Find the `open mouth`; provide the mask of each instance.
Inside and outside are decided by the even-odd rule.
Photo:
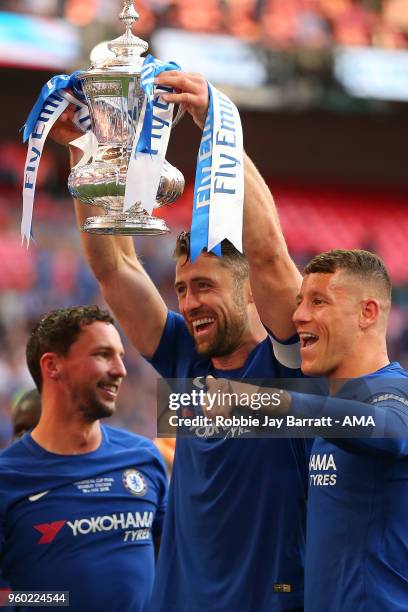
[[[202,317],[204,318],[197,319],[192,322],[193,331],[195,336],[201,336],[205,334],[210,331],[213,326],[215,322],[215,318],[211,317]]]
[[[299,332],[299,335],[301,343],[301,347],[302,349],[307,348],[313,345],[318,341],[319,337],[315,334],[308,332]]]
[[[100,388],[109,399],[116,399],[116,398],[118,391],[119,386],[112,383],[99,383],[98,387]]]

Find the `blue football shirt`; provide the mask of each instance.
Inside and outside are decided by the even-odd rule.
[[[283,439],[231,439],[196,437],[178,437],[169,496],[169,504],[165,519],[152,602],[152,612],[270,612],[288,610],[303,605],[303,560],[305,533],[305,516],[307,485],[308,441]],[[300,375],[298,371],[283,366],[276,360],[270,338],[262,342],[252,351],[243,367],[238,370],[213,371],[210,361],[196,353],[192,339],[182,317],[174,313],[169,313],[162,339],[156,353],[150,361],[160,374],[167,378],[194,378],[208,375],[239,378],[288,378]]]
[[[154,578],[154,550],[152,535],[160,535],[166,502],[167,474],[159,453],[152,442],[135,434],[102,425],[102,441],[98,449],[90,453],[74,455],[58,455],[45,450],[28,434],[2,453],[0,463],[0,550],[3,576],[14,590],[45,591],[70,591],[70,610],[98,610],[145,611],[149,602]]]
[[[408,440],[401,438],[401,432],[408,431],[408,373],[394,362],[370,375],[348,381],[334,398],[308,398],[295,394],[292,411],[298,415],[314,417],[346,414],[376,415],[380,424],[400,438],[379,438],[315,439],[310,458],[310,486],[308,511],[305,580],[305,612],[408,612]]]

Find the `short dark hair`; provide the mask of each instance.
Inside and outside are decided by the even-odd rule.
[[[236,281],[242,281],[249,277],[249,265],[246,257],[228,240],[224,239],[221,243],[221,249],[222,257],[218,259],[221,264],[231,269]],[[178,259],[181,257],[185,257],[187,262],[191,259],[190,238],[190,232],[183,231],[178,236],[173,254],[173,259]],[[217,256],[203,248],[203,252],[204,252],[211,256],[215,257]]]
[[[26,356],[28,369],[40,393],[43,384],[40,362],[42,355],[48,352],[52,352],[62,355],[66,355],[70,347],[78,338],[83,327],[98,321],[114,324],[114,320],[108,311],[101,309],[97,305],[81,306],[57,309],[43,315],[30,334],[26,349]]]
[[[390,301],[392,286],[391,281],[386,267],[382,259],[374,253],[368,251],[356,249],[335,249],[317,255],[311,259],[304,269],[304,274],[319,273],[333,273],[339,270],[344,270],[359,277],[364,281],[370,280],[375,282],[382,288],[386,298]]]

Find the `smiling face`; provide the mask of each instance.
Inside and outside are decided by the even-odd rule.
[[[122,381],[126,373],[123,361],[124,349],[119,335],[116,329],[112,324],[102,321],[96,321],[88,325],[83,326],[78,338],[70,347],[66,355],[56,355],[56,361],[58,368],[58,380],[67,391],[73,406],[78,409],[85,421],[92,422],[98,419],[111,416],[115,412],[117,395]]]
[[[355,277],[349,275],[342,270],[332,273],[315,273],[307,274],[304,278],[298,300],[298,305],[293,317],[294,322],[301,341],[302,372],[307,375],[314,376],[323,376],[331,378],[341,378],[345,367],[349,368],[359,357],[359,340],[361,336],[361,326],[362,298],[358,281]]]
[[[249,324],[246,300],[246,284],[235,280],[232,270],[213,256],[202,253],[193,264],[184,257],[180,257],[177,263],[175,286],[179,304],[179,309],[194,340],[197,352],[208,357],[219,357],[231,354],[240,344]]]

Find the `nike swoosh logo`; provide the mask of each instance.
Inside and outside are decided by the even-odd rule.
[[[48,489],[47,491],[41,492],[37,494],[33,495],[32,495],[28,497],[29,501],[33,502],[36,501],[46,495],[50,492]]]

